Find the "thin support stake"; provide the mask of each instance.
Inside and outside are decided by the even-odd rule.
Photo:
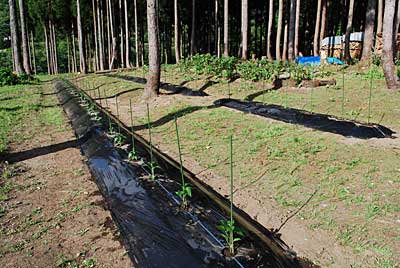
[[[98,96],[101,107],[102,106],[102,102],[100,88],[98,88]]]
[[[369,93],[368,110],[368,117],[367,121],[368,125],[370,123],[371,107],[372,92],[373,84],[373,74],[371,71],[370,78],[370,88]]]
[[[103,93],[105,100],[106,106],[108,109],[108,100],[106,95],[106,91],[104,87],[103,89]]]
[[[233,216],[233,137],[231,134],[229,139],[230,141],[230,221],[231,227],[235,226],[234,225]],[[233,255],[234,253],[234,229],[235,228],[230,228],[229,233],[230,238],[229,249],[231,254]]]
[[[131,128],[132,135],[131,136],[132,148],[132,152],[136,152],[135,149],[135,141],[134,134],[133,117],[132,100],[133,99],[129,99],[130,108],[130,112]],[[136,153],[135,154],[136,156]]]
[[[148,127],[149,136],[150,150],[150,158],[152,164],[153,162],[153,151],[152,144],[151,131],[150,114],[149,109],[149,105],[147,102],[146,107],[147,105],[147,111]]]
[[[115,100],[116,98],[116,104],[117,116],[118,121],[119,119],[119,109],[118,96],[116,96]],[[118,133],[120,133],[120,124],[118,124]]]
[[[180,169],[182,185],[185,185],[185,182],[183,172],[183,165],[181,149],[179,134],[178,126],[176,116],[174,120],[175,124],[175,127],[177,140],[178,148],[179,157],[180,165]]]
[[[230,139],[230,217],[231,223],[233,220],[233,137],[231,134]],[[232,240],[233,242],[233,239]]]
[[[265,96],[264,98],[265,94],[265,91],[264,93],[265,87],[265,81],[263,77],[262,82],[262,93],[263,91],[262,97],[262,101],[264,104]]]
[[[231,93],[229,79],[228,80],[228,99],[232,98],[231,97]]]
[[[342,71],[342,103],[341,112],[343,118],[344,116],[344,110],[345,94],[345,81],[344,68]]]

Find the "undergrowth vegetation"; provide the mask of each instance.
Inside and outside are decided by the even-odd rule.
[[[219,58],[216,56],[208,54],[197,54],[190,59],[182,60],[179,66],[181,72],[186,72],[198,75],[211,75],[224,78],[228,78],[239,77],[245,80],[252,81],[263,81],[261,80],[271,81],[282,74],[286,73],[291,78],[295,80],[297,84],[304,80],[310,80],[317,77],[324,77],[330,74],[325,72],[319,67],[313,67],[300,65],[293,63],[288,63],[268,60],[266,59],[246,61],[240,61],[234,57],[225,57]]]
[[[23,74],[19,75],[19,76],[12,72],[12,70],[8,68],[0,68],[0,87],[4,86],[8,86],[20,84],[25,84],[31,81],[32,79],[32,77],[26,74]]]

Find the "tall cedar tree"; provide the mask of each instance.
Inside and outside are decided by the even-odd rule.
[[[229,56],[229,0],[224,0],[224,56],[227,57]]]
[[[377,1],[375,0],[368,0],[367,13],[366,12],[365,29],[363,47],[362,56],[361,61],[365,62],[369,62],[371,58],[371,53],[373,44],[374,34],[375,21],[376,11]]]
[[[21,36],[22,44],[23,66],[26,73],[30,75],[32,73],[30,65],[29,54],[28,32],[26,28],[26,22],[25,20],[26,16],[26,12],[24,0],[19,0],[20,21],[21,23]]]
[[[160,46],[159,42],[158,13],[157,0],[147,0],[147,13],[148,35],[149,57],[149,73],[148,78],[143,97],[143,99],[148,99],[156,97],[159,93],[160,79]]]
[[[246,60],[247,59],[248,49],[248,0],[242,0],[241,20],[241,26],[242,46],[242,59]]]
[[[290,11],[289,26],[289,30],[288,35],[289,33],[288,40],[288,58],[290,62],[294,61],[295,57],[295,48],[294,50],[295,42],[295,37],[296,17],[296,0],[290,0]]]
[[[82,24],[80,12],[80,0],[78,0],[76,1],[77,9],[77,23],[79,51],[80,63],[80,71],[82,74],[86,74],[87,72],[86,60],[84,47],[84,43],[82,29]]]
[[[16,13],[16,5],[15,0],[9,0],[10,23],[11,41],[12,48],[13,54],[13,61],[15,68],[16,73],[18,74],[25,73],[24,69],[22,65],[20,53],[20,49],[19,45],[20,45],[18,33],[18,21]]]
[[[345,39],[345,59],[347,63],[351,63],[350,45],[350,40],[353,24],[354,5],[354,0],[350,0],[348,14],[348,18],[346,30]]]
[[[178,63],[179,65],[180,59],[180,47],[179,28],[179,21],[178,4],[178,0],[174,0],[174,29],[175,53],[175,57],[176,63]]]
[[[383,69],[386,81],[387,87],[390,89],[396,89],[400,87],[396,73],[396,69],[394,64],[393,55],[393,37],[395,10],[396,4],[396,0],[386,0],[385,3],[383,25],[383,49],[382,53]]]
[[[276,58],[279,62],[281,59],[281,46],[282,28],[283,10],[283,0],[279,0],[278,15],[278,24],[277,28],[276,47]]]

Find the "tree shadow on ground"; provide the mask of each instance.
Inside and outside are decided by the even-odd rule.
[[[172,84],[170,83],[161,83],[160,86],[161,89],[171,92],[171,93],[167,95],[179,94],[189,96],[197,96],[201,97],[205,96],[209,96],[208,94],[204,92],[206,88],[212,85],[209,82],[207,87],[203,86],[201,91],[199,90],[194,90],[190,88],[184,86]],[[147,83],[147,79],[139,77],[128,76],[124,75],[112,74],[104,74],[105,76],[115,78],[124,79],[124,80],[142,84],[146,84]]]
[[[284,122],[297,125],[301,125],[305,127],[341,135],[347,137],[351,137],[363,139],[380,138],[393,138],[394,131],[384,126],[377,124],[364,124],[360,122],[356,122],[333,117],[332,115],[313,113],[307,111],[285,107],[278,105],[266,104],[258,102],[249,102],[233,99],[221,99],[214,102],[214,104],[227,107],[236,110]]]
[[[140,87],[136,87],[138,88],[134,88],[120,92],[116,93],[116,94],[104,97],[98,98],[94,98],[94,100],[99,100],[110,99],[121,96],[122,95],[132,92],[142,89],[144,88]]]
[[[58,107],[59,107],[63,104],[57,104],[53,105],[29,105],[23,106],[25,105],[20,105],[12,107],[0,107],[0,111],[13,112],[25,109],[39,111],[37,110],[44,109]],[[69,100],[65,101],[68,102]]]
[[[151,127],[158,127],[163,125],[169,122],[174,120],[176,118],[180,118],[200,110],[206,110],[213,109],[219,107],[218,105],[211,105],[207,106],[196,106],[188,107],[178,111],[170,113],[162,117],[161,118],[150,123]],[[133,131],[137,131],[145,129],[148,129],[148,123],[140,125],[130,127]]]
[[[282,81],[280,80],[275,80],[273,83],[272,87],[265,89],[262,90],[249,95],[244,98],[244,100],[249,101],[253,101],[258,97],[263,95],[273,90],[277,90],[281,88],[282,86]]]
[[[9,163],[14,163],[31,159],[36,157],[45,155],[53,153],[64,150],[68,148],[77,148],[88,139],[88,135],[81,138],[60,143],[32,149],[24,151],[12,153],[8,153],[0,155],[0,162],[5,161]]]

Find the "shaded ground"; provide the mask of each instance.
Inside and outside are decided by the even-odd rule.
[[[132,267],[131,262],[119,240],[119,234],[104,203],[95,183],[93,182],[78,148],[79,143],[68,125],[52,91],[51,83],[41,86],[21,86],[13,88],[1,88],[0,99],[7,94],[8,101],[0,100],[0,108],[12,108],[18,105],[23,107],[19,112],[0,113],[1,129],[9,135],[1,140],[3,151],[0,157],[3,160],[13,160],[13,164],[0,163],[0,262],[3,267]],[[48,106],[53,108],[42,108]]]
[[[400,216],[400,153],[399,139],[372,139],[362,140],[311,129],[226,109],[213,105],[215,100],[228,97],[245,100],[248,95],[257,101],[342,117],[349,119],[382,124],[399,133],[400,129],[400,111],[396,104],[400,99],[400,94],[387,91],[382,86],[385,82],[381,79],[374,81],[371,110],[368,106],[368,81],[361,75],[350,73],[346,75],[345,106],[341,102],[342,92],[338,86],[309,89],[299,89],[284,87],[277,91],[270,91],[271,85],[238,80],[231,83],[215,78],[180,73],[173,68],[162,74],[162,80],[170,85],[183,85],[192,92],[202,89],[209,96],[189,96],[164,90],[162,95],[150,103],[150,115],[153,128],[153,142],[162,150],[177,159],[177,152],[173,122],[174,117],[178,117],[185,166],[222,194],[228,194],[228,135],[234,133],[235,169],[235,203],[265,226],[272,229],[280,229],[283,239],[293,246],[296,252],[325,267],[397,267],[399,262]],[[143,89],[122,93],[116,98],[102,99],[102,105],[109,108],[127,124],[131,125],[129,99],[133,104],[133,129],[148,139],[146,105],[140,99]],[[102,85],[97,93],[89,91],[92,96],[102,98],[115,95],[133,88],[143,87],[142,80],[135,81],[142,76],[142,70],[115,74],[118,76],[88,76],[79,80],[78,85],[87,89]]]

